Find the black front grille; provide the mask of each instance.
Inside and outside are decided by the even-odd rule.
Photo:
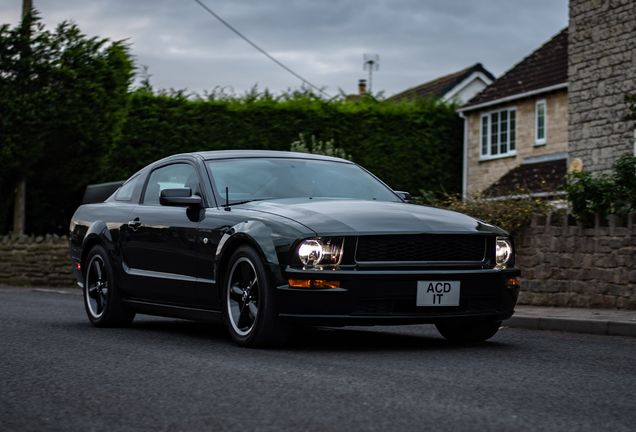
[[[356,262],[480,262],[485,259],[486,243],[487,236],[475,235],[431,234],[426,235],[372,236],[365,236],[359,237],[356,253]]]

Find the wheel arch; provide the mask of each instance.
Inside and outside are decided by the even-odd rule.
[[[217,271],[216,279],[219,287],[219,296],[223,288],[222,286],[230,259],[235,251],[240,247],[246,245],[252,247],[262,259],[266,269],[271,275],[274,280],[280,275],[280,267],[270,228],[261,222],[257,221],[251,221],[247,222],[242,222],[234,226],[223,235],[218,247],[215,259]]]
[[[85,280],[85,276],[84,269],[86,265],[86,261],[90,252],[95,245],[101,245],[105,249],[111,260],[111,262],[114,262],[114,255],[113,257],[115,246],[111,234],[106,225],[103,221],[100,220],[93,223],[86,233],[82,246],[81,259],[82,275]]]

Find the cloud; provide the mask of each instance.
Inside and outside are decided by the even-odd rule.
[[[333,96],[342,88],[347,92],[355,92],[358,79],[368,78],[363,69],[363,53],[380,54],[380,70],[373,76],[373,91],[384,90],[390,95],[480,62],[495,75],[500,75],[541,45],[567,25],[568,0],[485,0],[478,2],[471,0],[438,1],[431,0],[270,0],[266,2],[255,0],[200,0],[253,42],[300,75],[317,86],[325,86]],[[217,86],[230,87],[241,93],[256,84],[275,92],[300,86],[301,82],[250,46],[194,1],[146,0],[102,0],[96,3],[77,0],[35,0],[34,4],[49,29],[64,20],[75,21],[86,35],[129,40],[138,65],[148,65],[152,85],[161,88],[187,89],[201,93]],[[5,2],[0,7],[0,20],[15,26],[20,18],[20,2]]]

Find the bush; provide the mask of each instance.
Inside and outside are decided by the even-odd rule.
[[[416,191],[421,188],[459,192],[461,188],[462,140],[463,126],[454,106],[431,99],[393,103],[378,101],[372,98],[364,98],[358,103],[348,103],[343,100],[325,100],[309,92],[288,93],[278,97],[253,91],[242,97],[233,97],[221,92],[212,93],[204,99],[193,100],[178,92],[156,94],[146,88],[132,94],[128,115],[117,149],[111,156],[108,181],[123,180],[147,164],[159,158],[176,153],[206,150],[243,149],[283,150],[305,148],[310,152],[332,151],[336,155],[343,155],[368,169],[395,190]]]
[[[606,217],[611,214],[625,214],[636,210],[636,157],[629,154],[624,154],[614,164],[612,173],[594,175],[588,172],[574,172],[565,176],[567,182],[558,187],[567,193],[567,198],[571,205],[571,212],[584,223],[591,223],[594,219],[594,214],[598,213],[601,217]]]
[[[292,142],[290,150],[294,152],[316,154],[323,155],[351,160],[351,156],[346,154],[342,149],[335,147],[333,139],[327,142],[317,141],[312,134],[311,139],[309,143],[301,132],[299,135],[299,140]]]
[[[463,213],[488,223],[498,226],[511,234],[515,234],[525,227],[530,225],[532,213],[546,213],[552,209],[545,200],[530,196],[525,190],[519,189],[515,193],[503,198],[486,198],[481,192],[464,199],[458,194],[447,194],[443,199],[438,199],[430,194],[424,194],[426,201],[419,199],[415,203],[433,205],[433,206]]]

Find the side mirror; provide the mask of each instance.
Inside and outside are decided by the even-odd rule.
[[[411,204],[413,203],[412,198],[410,193],[402,191],[394,191],[396,194],[406,202]]]
[[[160,205],[170,206],[193,207],[202,207],[202,198],[197,195],[192,195],[192,190],[186,187],[184,188],[169,188],[161,190],[159,199]]]

